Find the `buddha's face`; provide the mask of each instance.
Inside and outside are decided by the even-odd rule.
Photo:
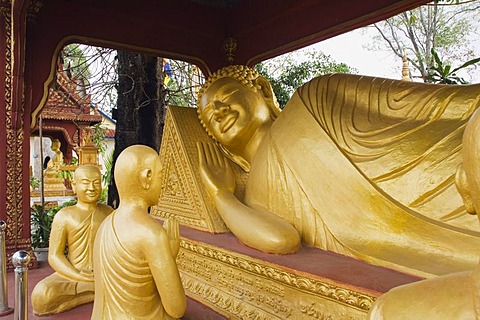
[[[250,89],[244,86],[236,80],[232,78],[225,77],[218,80],[211,84],[202,97],[199,103],[200,116],[209,131],[221,144],[230,149],[234,147],[236,149],[244,147],[252,138],[258,128],[264,123],[270,119],[270,110],[265,99],[260,90]]]
[[[56,151],[60,149],[61,144],[59,140],[56,139],[52,141],[51,148],[54,151]]]
[[[72,184],[77,195],[78,200],[82,202],[89,203],[96,203],[99,199],[101,195],[102,190],[101,181],[101,176],[100,171],[93,167],[81,167],[76,170]]]

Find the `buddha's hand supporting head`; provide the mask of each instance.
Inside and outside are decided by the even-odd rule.
[[[271,86],[267,80],[259,75],[256,71],[245,66],[230,66],[213,73],[204,85],[199,94],[198,107],[199,118],[207,132],[223,146],[233,161],[244,167],[241,159],[237,161],[236,157],[248,160],[249,146],[259,144],[254,141],[261,138],[258,134],[260,128],[270,125],[277,116],[280,110]]]
[[[173,257],[176,258],[178,254],[180,246],[180,236],[179,225],[178,220],[172,217],[165,219],[163,226],[163,227],[166,231],[169,237],[170,241],[170,245]]]
[[[204,185],[211,197],[214,197],[217,192],[222,191],[234,192],[235,184],[235,179],[234,174],[228,159],[227,159],[213,143],[197,143],[201,178]]]

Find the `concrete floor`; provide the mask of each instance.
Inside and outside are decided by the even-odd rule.
[[[71,320],[89,320],[91,317],[93,303],[86,304],[75,308],[66,312],[55,315],[40,317],[33,315],[32,309],[29,300],[28,305],[28,319],[54,320],[62,320],[66,319]],[[182,320],[216,320],[227,319],[207,307],[206,307],[191,299],[187,298],[187,311]],[[54,272],[47,262],[40,262],[38,269],[30,269],[28,272],[28,285],[29,297],[34,287],[40,280]],[[13,271],[9,271],[7,274],[8,294],[8,305],[13,309],[15,305],[14,297],[15,293],[15,275]],[[14,320],[14,313],[1,317],[0,320]]]

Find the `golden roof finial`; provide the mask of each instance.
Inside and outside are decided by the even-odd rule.
[[[403,58],[402,75],[402,80],[407,81],[412,81],[410,75],[409,66],[407,57],[406,53],[406,49],[404,47],[403,52]]]

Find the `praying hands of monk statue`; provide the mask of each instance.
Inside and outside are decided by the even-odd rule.
[[[93,259],[93,248],[96,232],[102,221],[114,210],[106,205],[98,203],[102,191],[101,182],[101,173],[98,167],[93,165],[81,165],[75,170],[72,185],[73,189],[77,196],[77,201],[75,205],[63,208],[56,215],[53,221],[50,235],[48,261],[55,272],[38,283],[33,290],[31,299],[34,313],[38,315],[45,315],[59,313],[70,309],[76,306],[93,301],[94,296]]]
[[[119,207],[104,221],[99,229],[95,243],[95,298],[92,319],[96,320],[139,319],[169,319],[182,317],[186,309],[186,297],[175,260],[179,250],[180,239],[178,222],[174,219],[167,219],[163,226],[148,214],[148,208],[157,204],[161,189],[161,181],[160,177],[162,166],[157,152],[149,147],[140,145],[135,145],[124,149],[117,159],[114,171],[116,185],[120,200]]]
[[[393,289],[380,297],[373,305],[367,317],[371,320],[403,320],[426,319],[480,319],[480,264],[473,270],[455,273],[401,286]],[[458,173],[456,182],[466,201],[466,206],[473,212],[477,212],[480,208],[480,113],[478,110],[470,120],[465,130],[462,149],[463,161]]]
[[[199,118],[206,131],[218,145],[198,145],[201,178],[223,220],[240,241],[256,249],[270,253],[292,253],[303,244],[361,259],[367,262],[426,277],[471,269],[478,260],[476,251],[480,244],[480,234],[472,224],[454,185],[455,169],[461,161],[461,137],[467,120],[479,105],[480,85],[462,86],[441,86],[351,75],[334,74],[315,78],[298,89],[284,108],[280,110],[269,82],[252,69],[244,66],[228,66],[212,74],[199,92],[198,107]],[[232,174],[226,157],[249,172],[243,200],[234,196]]]

